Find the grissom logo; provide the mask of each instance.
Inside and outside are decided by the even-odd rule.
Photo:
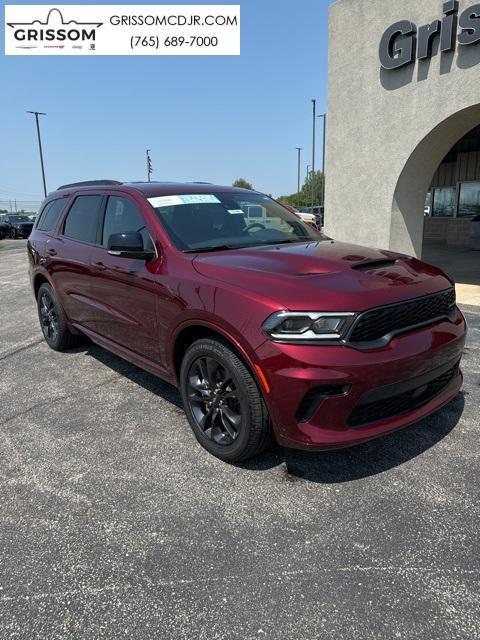
[[[60,10],[56,8],[52,8],[48,13],[45,22],[36,19],[33,22],[17,23],[8,22],[8,26],[14,29],[14,37],[17,43],[16,48],[31,49],[40,47],[40,43],[49,43],[42,46],[45,48],[57,48],[61,49],[65,48],[65,43],[72,45],[72,48],[82,48],[81,42],[88,43],[91,50],[95,50],[96,29],[102,26],[103,22],[80,22],[75,20],[65,21]]]

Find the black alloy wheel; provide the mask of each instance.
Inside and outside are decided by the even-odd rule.
[[[43,291],[39,301],[39,311],[41,326],[45,339],[49,342],[55,343],[57,341],[59,333],[59,321],[54,301],[48,291]]]
[[[273,435],[268,413],[260,388],[243,360],[232,346],[218,335],[197,340],[187,350],[182,360],[179,378],[183,405],[188,420],[198,442],[213,455],[227,462],[238,462],[257,455],[271,444]]]
[[[220,445],[229,445],[237,438],[242,425],[242,415],[240,397],[240,392],[237,388],[230,372],[213,357],[198,357],[191,365],[188,375],[188,398],[190,409],[199,427],[206,437]]]
[[[40,287],[37,294],[37,303],[39,319],[42,331],[47,344],[54,350],[61,351],[72,347],[77,346],[81,343],[83,336],[72,333],[68,327],[64,312],[53,289],[48,283],[44,283]]]

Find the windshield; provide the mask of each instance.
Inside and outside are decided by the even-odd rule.
[[[9,215],[9,221],[14,222],[23,222],[28,223],[32,221],[30,220],[29,220],[28,216],[13,215]]]
[[[234,193],[196,194],[152,197],[148,199],[176,247],[183,251],[200,251],[228,249],[274,244],[313,241],[318,241],[323,238],[318,232],[269,197],[258,194]]]

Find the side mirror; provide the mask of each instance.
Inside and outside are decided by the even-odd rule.
[[[149,261],[155,256],[154,252],[145,250],[143,239],[140,233],[136,232],[128,232],[124,233],[119,233],[111,234],[108,239],[107,248],[108,253],[113,256]]]

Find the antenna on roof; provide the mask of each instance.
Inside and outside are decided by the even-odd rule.
[[[147,149],[146,152],[147,173],[147,181],[149,182],[151,181],[150,177],[153,172],[153,169],[150,154],[151,149]]]

